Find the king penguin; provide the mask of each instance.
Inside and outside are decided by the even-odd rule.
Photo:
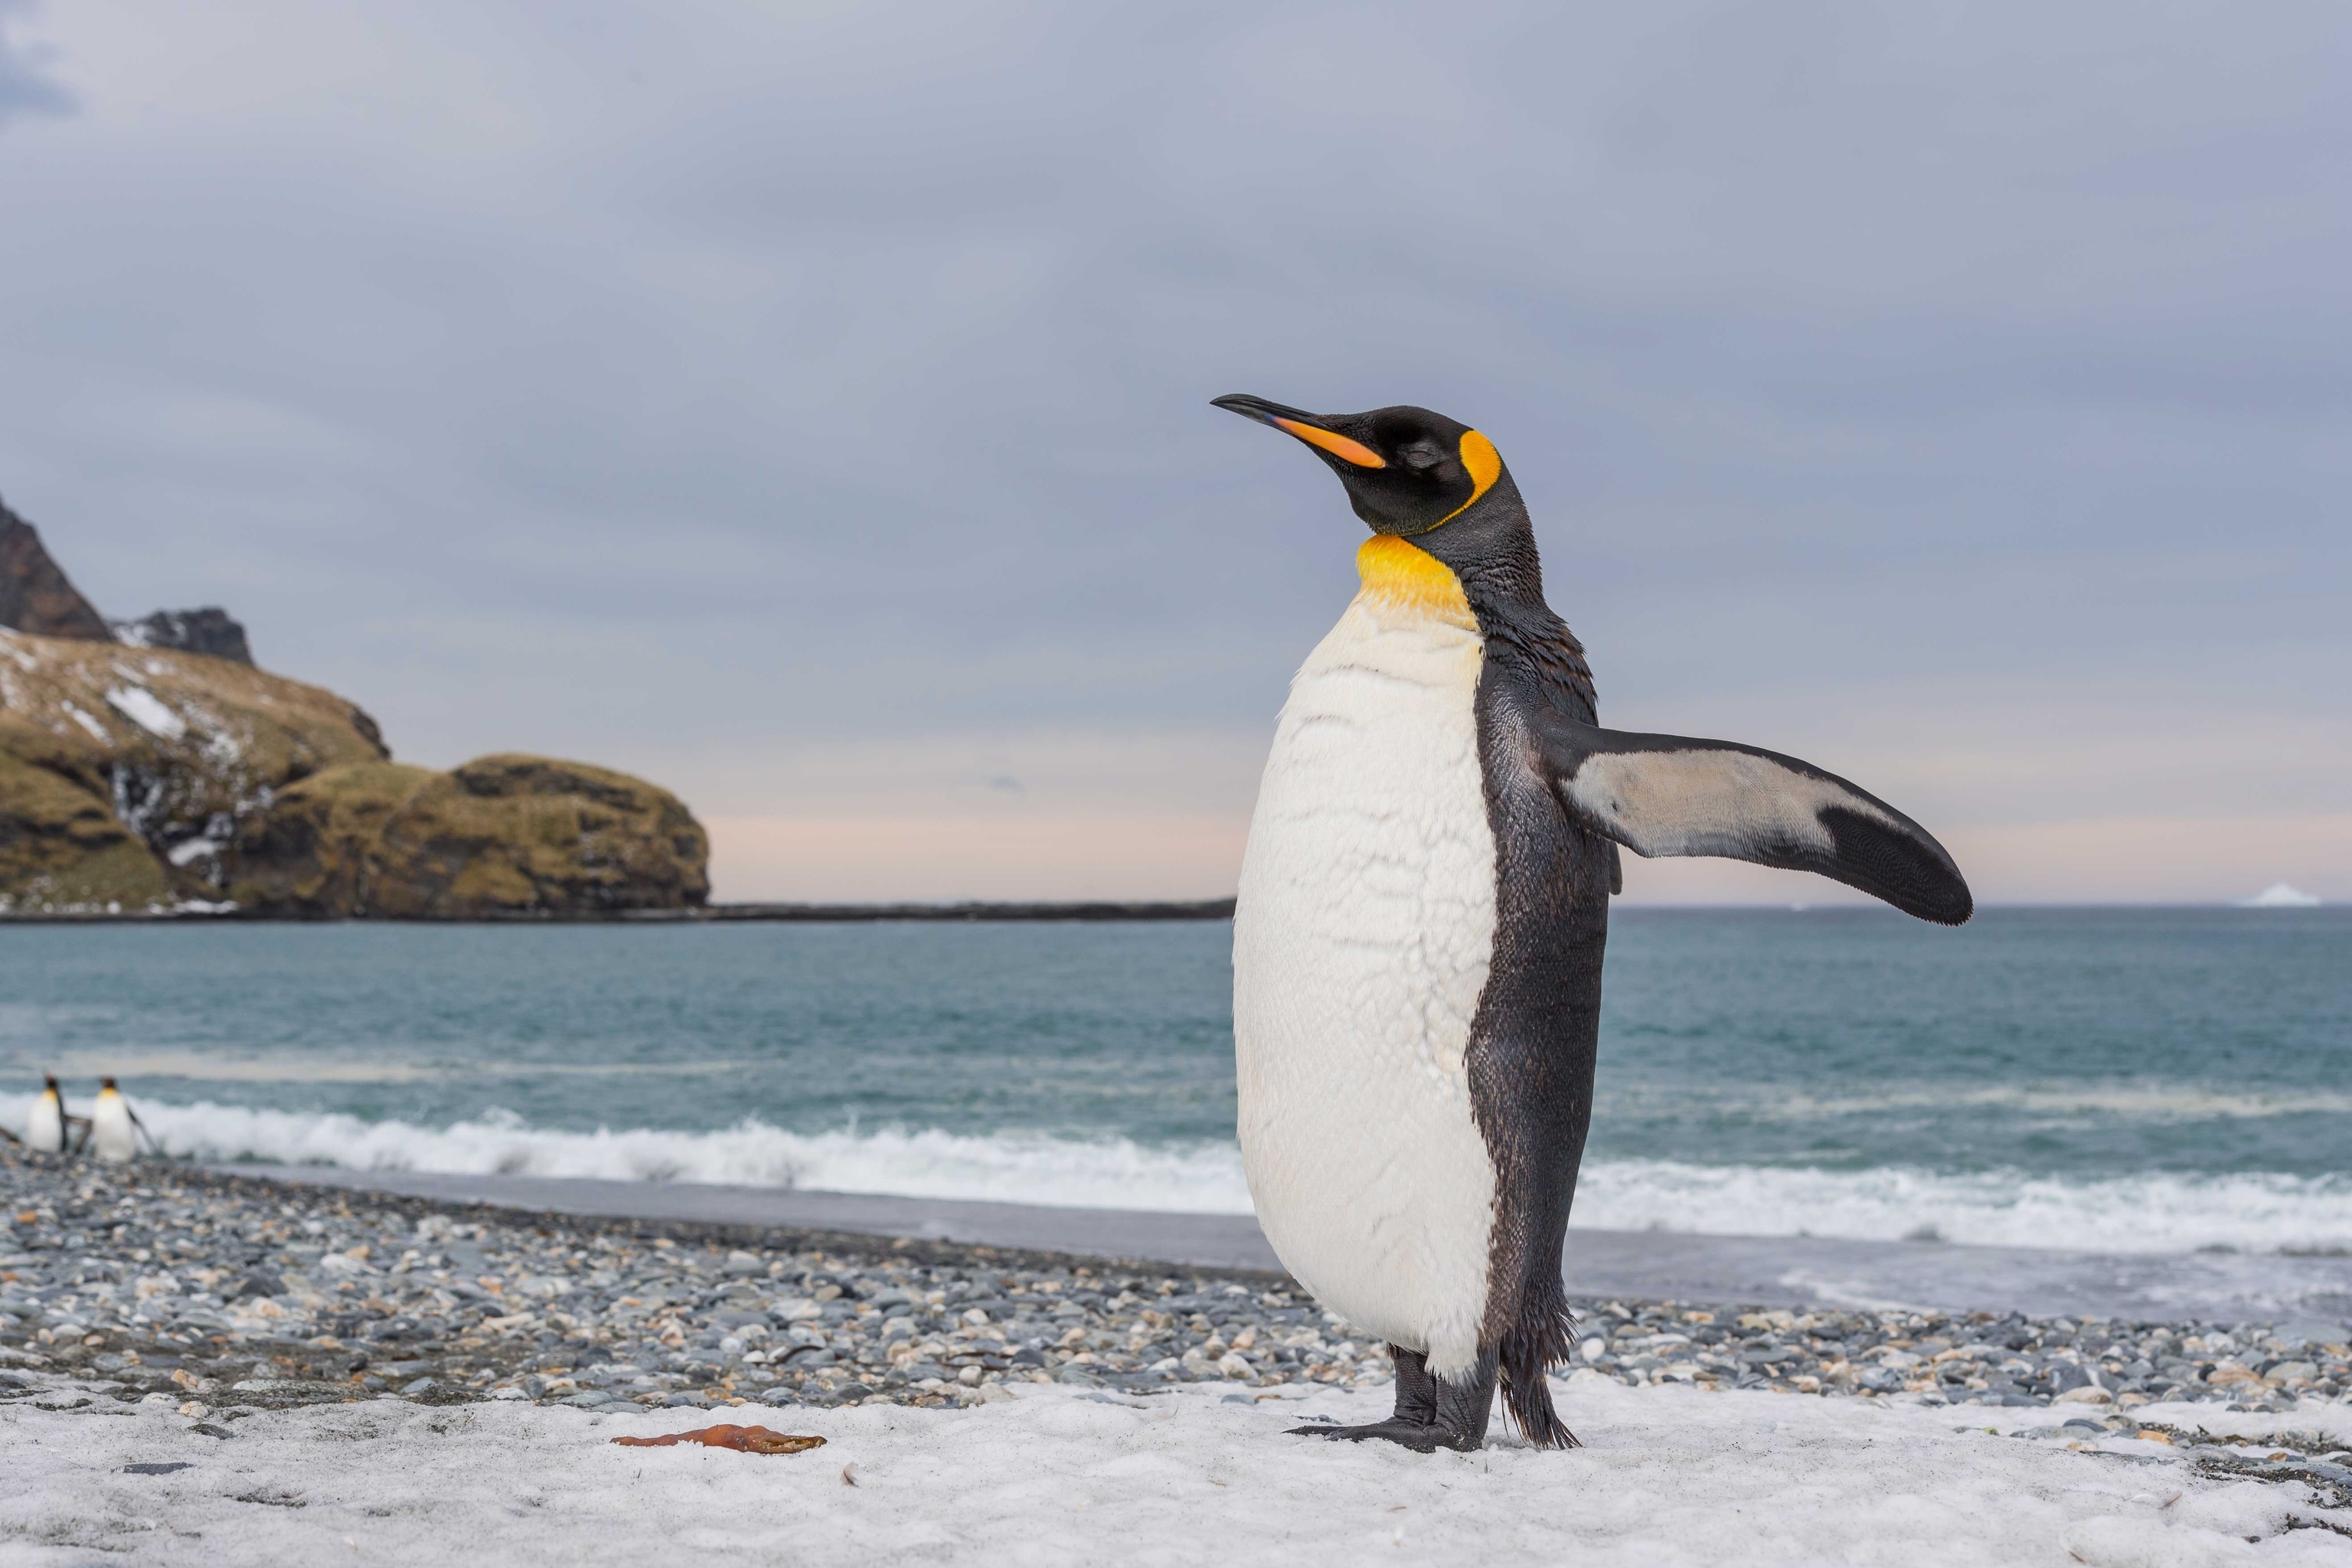
[[[24,1142],[28,1148],[38,1152],[61,1154],[67,1152],[68,1119],[58,1080],[54,1077],[45,1075],[45,1089],[34,1104]]]
[[[129,1163],[137,1157],[139,1151],[138,1135],[145,1131],[113,1078],[101,1078],[101,1088],[90,1115],[92,1150],[98,1159],[110,1163]]]
[[[1469,1451],[1484,1442],[1497,1383],[1512,1422],[1537,1447],[1574,1447],[1544,1380],[1574,1340],[1562,1275],[1562,1242],[1591,1111],[1608,898],[1622,888],[1619,847],[1643,856],[1718,856],[1824,874],[1925,920],[1958,926],[1972,913],[1972,897],[1948,853],[1916,823],[1853,784],[1801,761],[1743,744],[1601,729],[1583,647],[1545,602],[1529,514],[1495,445],[1477,430],[1418,406],[1328,416],[1237,395],[1215,404],[1297,437],[1333,470],[1370,535],[1356,554],[1361,589],[1297,673],[1279,719],[1246,842],[1233,936],[1239,1140],[1257,1217],[1285,1267],[1328,1309],[1389,1341],[1396,1371],[1394,1415],[1373,1425],[1299,1427],[1299,1434]]]

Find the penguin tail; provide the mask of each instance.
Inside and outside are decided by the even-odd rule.
[[[1504,1337],[1498,1354],[1499,1380],[1505,1406],[1511,1421],[1529,1443],[1538,1448],[1559,1449],[1582,1446],[1560,1419],[1554,1406],[1546,1374],[1549,1366],[1567,1362],[1576,1334],[1564,1302],[1549,1302],[1532,1323],[1514,1326]]]

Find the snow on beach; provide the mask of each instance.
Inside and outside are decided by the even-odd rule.
[[[2108,1437],[2084,1447],[1956,1427],[1950,1413],[1864,1402],[1623,1384],[1580,1373],[1557,1390],[1587,1447],[1550,1454],[1501,1441],[1476,1454],[1417,1455],[1386,1446],[1332,1446],[1282,1431],[1314,1415],[1351,1423],[1386,1414],[1386,1389],[1239,1394],[1203,1386],[1146,1398],[1042,1386],[963,1412],[877,1406],[771,1413],[780,1429],[824,1436],[824,1448],[772,1458],[695,1447],[620,1448],[610,1437],[684,1430],[711,1418],[689,1409],[604,1415],[497,1404],[434,1410],[394,1400],[258,1413],[210,1437],[161,1404],[101,1415],[21,1402],[0,1407],[0,1568],[88,1563],[93,1551],[124,1563],[544,1563],[701,1560],[849,1564],[903,1560],[1066,1563],[1356,1564],[1360,1562],[1625,1564],[2341,1564],[2352,1561],[2352,1540],[2317,1525],[2309,1487],[2207,1475],[2173,1448]],[[2185,1406],[2141,1412],[2253,1436],[2291,1424],[2352,1444],[2352,1408],[2275,1416]],[[184,1465],[168,1473],[129,1473],[131,1466]]]

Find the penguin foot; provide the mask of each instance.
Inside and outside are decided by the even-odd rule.
[[[1392,1343],[1390,1348],[1395,1368],[1396,1412],[1386,1421],[1354,1426],[1316,1425],[1289,1429],[1289,1434],[1358,1442],[1372,1439],[1393,1442],[1418,1452],[1430,1453],[1441,1447],[1467,1453],[1480,1448],[1485,1438],[1497,1374],[1493,1352],[1487,1352],[1465,1382],[1452,1384],[1428,1373],[1425,1353]]]
[[[1423,1454],[1443,1447],[1467,1452],[1481,1447],[1481,1434],[1455,1431],[1441,1424],[1394,1417],[1384,1421],[1354,1426],[1314,1425],[1288,1429],[1288,1435],[1319,1436],[1331,1439],[1356,1442],[1376,1439],[1392,1442]]]

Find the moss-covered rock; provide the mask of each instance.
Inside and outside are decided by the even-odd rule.
[[[326,770],[285,790],[268,813],[248,821],[235,847],[228,894],[243,910],[280,916],[456,919],[594,913],[698,905],[708,898],[708,839],[678,798],[638,779],[586,764],[514,754],[479,758],[448,773],[380,762]]]
[[[708,846],[703,830],[675,795],[630,776],[590,765],[520,755],[486,756],[450,773],[394,763],[369,716],[335,694],[215,657],[0,631],[0,913],[131,910],[229,900],[243,912],[299,917],[477,918],[678,908],[706,900]]]
[[[217,607],[157,614],[111,627],[69,583],[30,525],[0,504],[0,914],[112,913],[201,907],[300,917],[486,918],[673,909],[706,900],[708,845],[703,830],[675,795],[609,769],[522,755],[489,755],[446,773],[394,763],[373,719],[341,696],[253,668],[243,627]]]
[[[0,759],[5,759],[6,799],[0,805],[0,898],[15,911],[88,910],[219,899],[226,884],[224,853],[248,822],[267,811],[280,789],[323,770],[387,757],[375,723],[356,706],[329,691],[213,657],[0,631]]]
[[[42,768],[0,753],[0,910],[140,910],[165,900],[167,894],[162,862],[118,821],[106,800]]]
[[[430,769],[383,762],[356,763],[329,770],[281,791],[269,810],[247,822],[230,855],[228,895],[242,910],[262,914],[317,918],[358,916],[373,912],[370,900],[381,870],[384,827],[405,802],[430,783],[446,776]]]

